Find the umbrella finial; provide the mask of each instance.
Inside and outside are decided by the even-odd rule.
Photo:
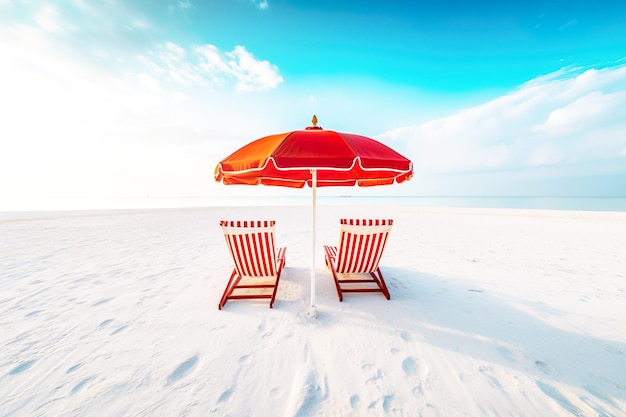
[[[306,130],[322,130],[324,129],[320,126],[317,126],[318,120],[316,116],[317,115],[313,115],[312,120],[312,126],[306,127]]]

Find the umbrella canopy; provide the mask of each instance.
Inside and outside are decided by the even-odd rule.
[[[215,171],[215,179],[226,184],[268,185],[301,188],[306,184],[312,187],[312,169],[317,172],[316,187],[337,186],[370,186],[385,185],[402,182],[411,178],[413,172],[411,161],[387,146],[375,140],[363,136],[326,130],[317,126],[314,118],[314,126],[301,130],[268,136],[255,140],[236,151],[218,164]]]
[[[323,129],[317,125],[317,117],[313,116],[313,126],[301,130],[267,136],[256,140],[242,147],[218,163],[215,169],[215,180],[227,185],[238,184],[279,186],[297,188],[302,188],[307,183],[313,190],[312,240],[311,267],[311,298],[310,315],[315,317],[315,227],[316,187],[339,186],[377,186],[403,182],[412,178],[413,170],[411,161],[389,147],[371,138],[354,134],[337,132]]]

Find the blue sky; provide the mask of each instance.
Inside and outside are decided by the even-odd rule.
[[[248,141],[269,134],[304,128],[315,112],[324,128],[372,136],[400,150],[415,162],[415,177],[409,184],[375,189],[378,194],[427,195],[626,195],[626,49],[626,5],[618,1],[433,2],[247,0],[127,1],[118,0],[86,1],[0,0],[0,143],[1,209],[34,208],[45,200],[60,198],[66,201],[156,197],[204,197],[247,193],[251,190],[211,183],[213,168],[218,161]],[[266,189],[257,193],[286,192]],[[341,189],[339,194],[361,191]]]

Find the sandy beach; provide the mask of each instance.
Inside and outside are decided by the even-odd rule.
[[[217,208],[23,213],[0,214],[0,416],[576,416],[626,416],[626,213],[497,209],[450,209],[398,207],[321,207],[317,211],[317,319],[309,318],[310,209],[306,207]],[[218,224],[220,219],[275,219],[277,243],[288,248],[286,264],[273,310],[263,301],[231,301],[220,312],[217,306],[233,266]],[[392,295],[390,302],[379,294],[348,295],[339,303],[330,273],[324,266],[322,244],[337,244],[340,217],[394,218],[394,227],[380,265]]]

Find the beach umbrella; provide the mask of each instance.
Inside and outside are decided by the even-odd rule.
[[[253,141],[239,149],[218,163],[215,169],[215,181],[228,185],[239,184],[276,186],[301,188],[308,184],[312,189],[311,286],[311,298],[309,315],[316,316],[315,292],[316,187],[341,186],[377,186],[403,182],[412,178],[413,170],[411,161],[389,147],[373,139],[359,135],[326,130],[317,125],[317,119],[314,114],[312,121],[313,125],[305,129],[267,136]]]

